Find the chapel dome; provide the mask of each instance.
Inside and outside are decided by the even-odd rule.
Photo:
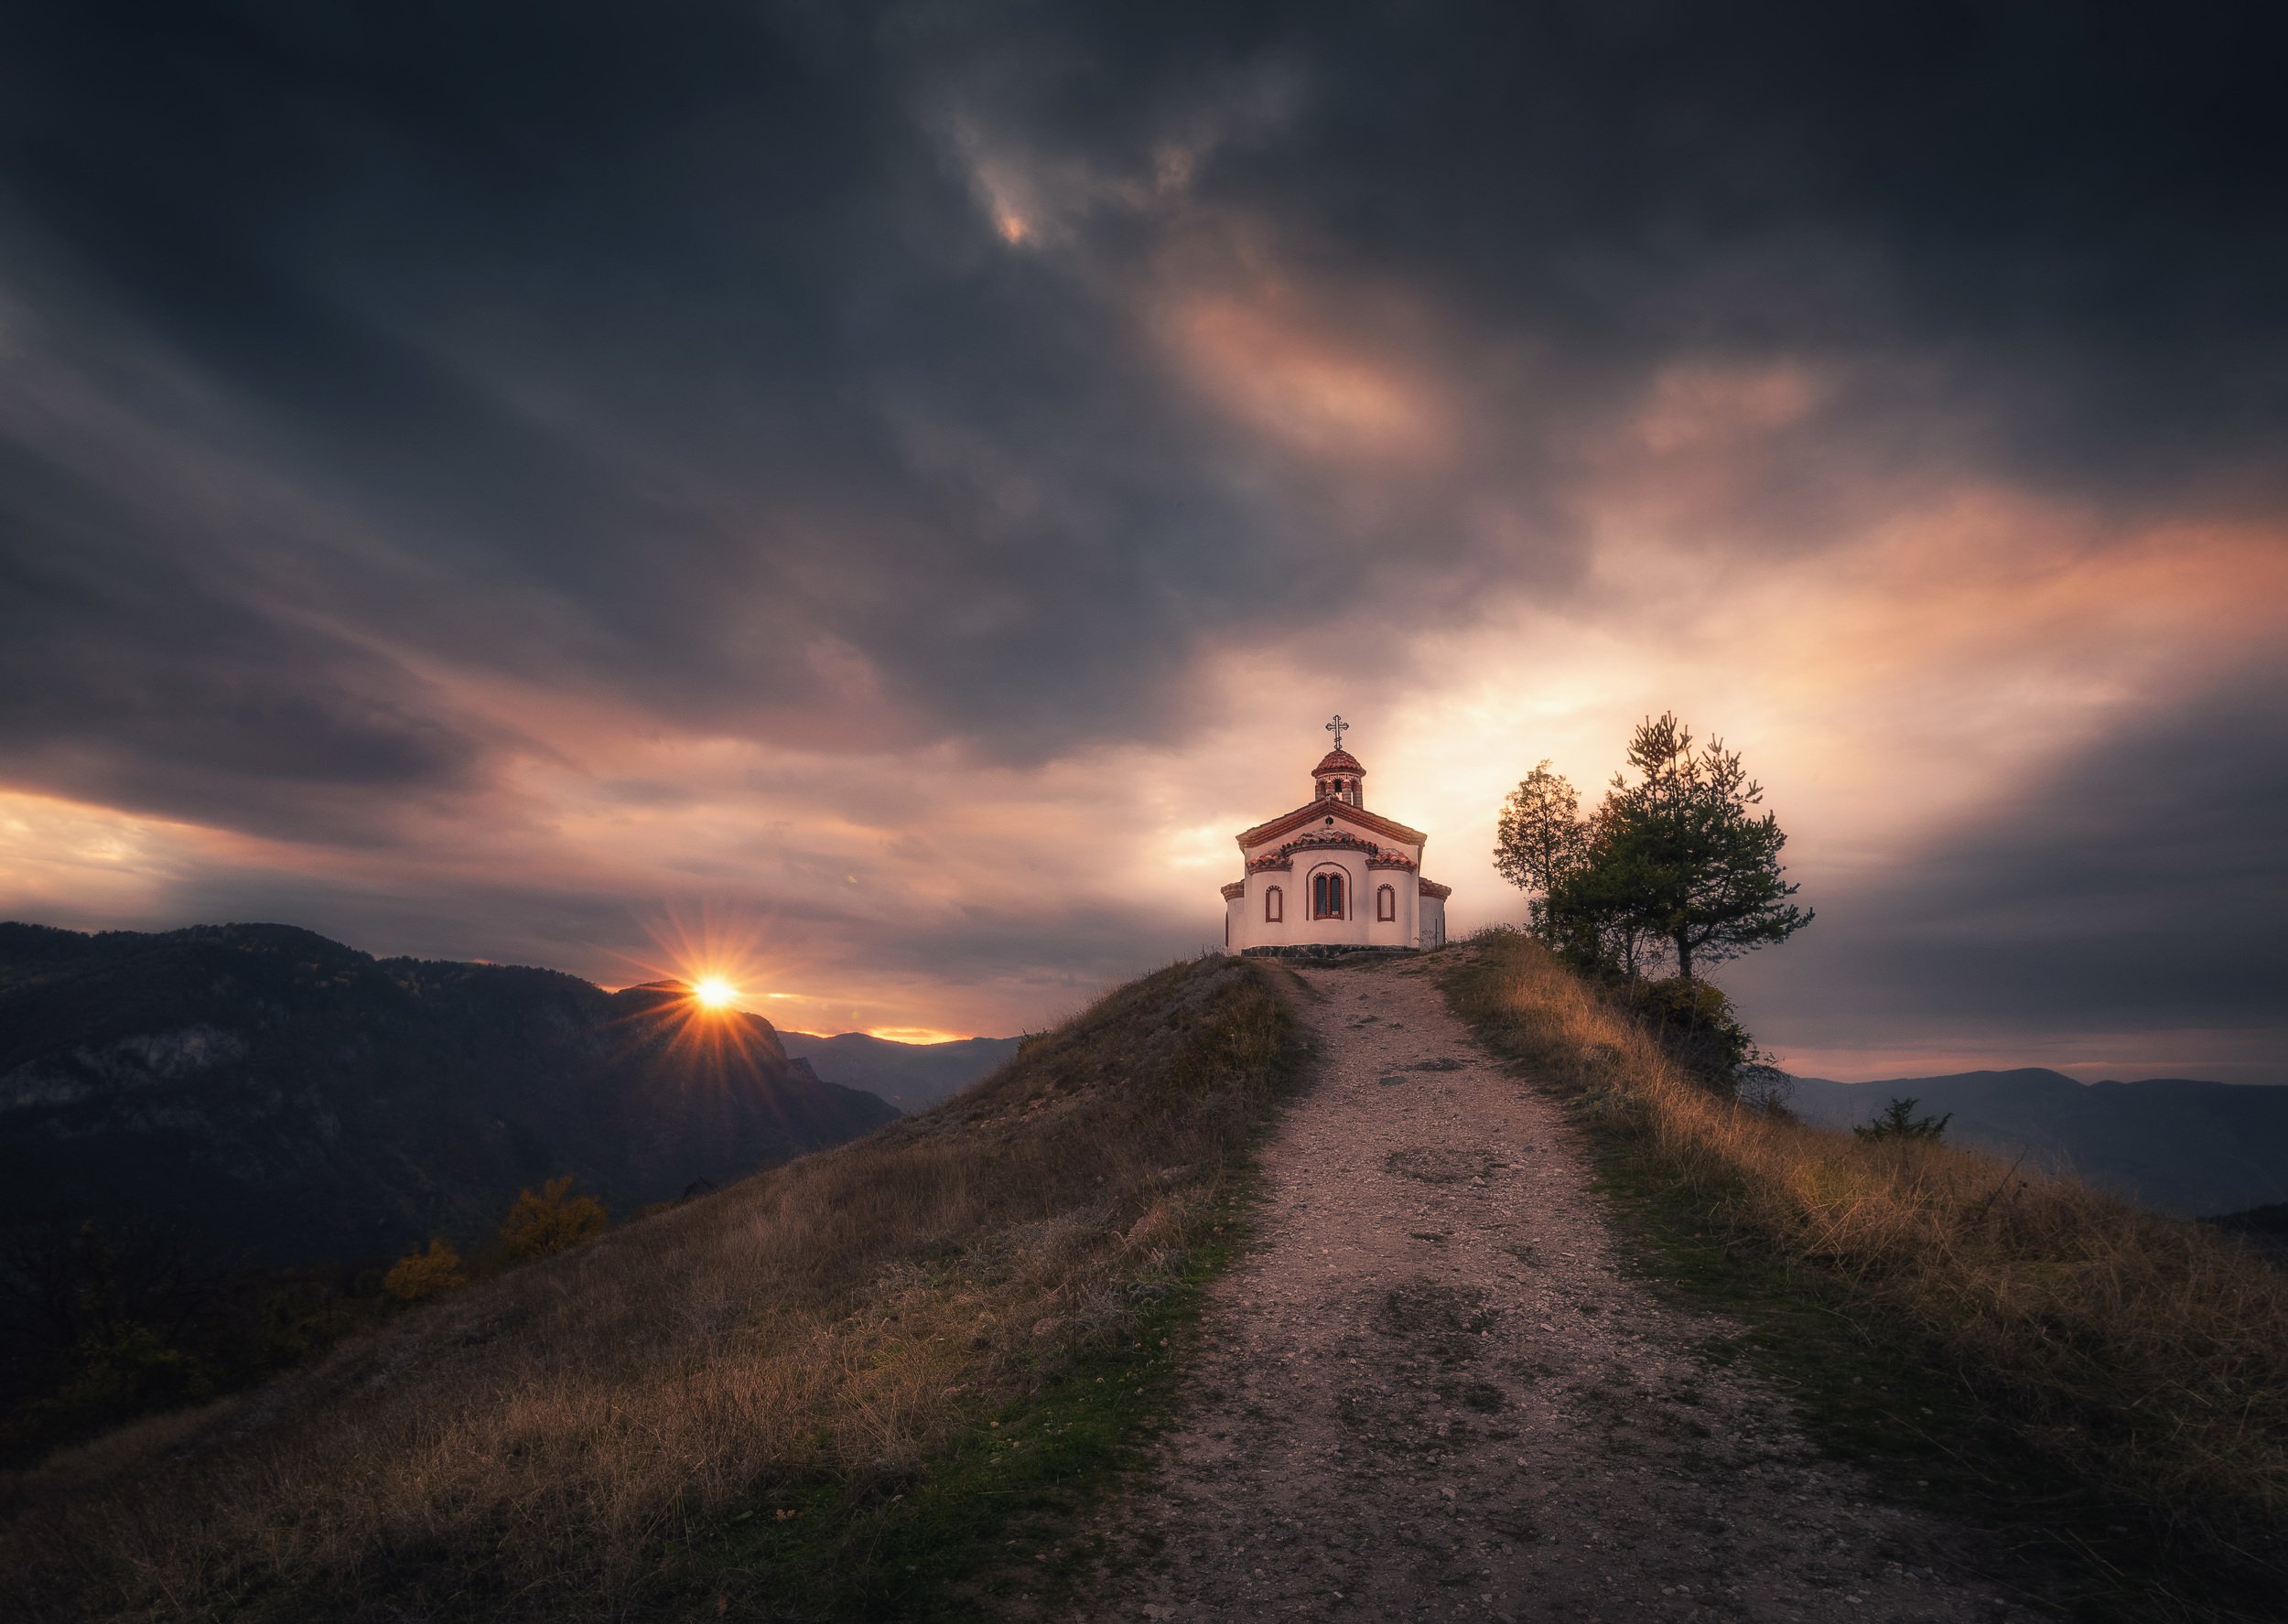
[[[1362,775],[1365,770],[1362,764],[1347,751],[1338,747],[1329,752],[1312,770],[1313,777],[1338,772],[1352,775]]]

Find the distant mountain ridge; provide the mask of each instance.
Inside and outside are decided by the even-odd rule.
[[[841,1085],[866,1090],[911,1114],[935,1106],[974,1084],[1015,1056],[1018,1038],[974,1038],[934,1044],[909,1044],[857,1032],[826,1036],[784,1031],[778,1034],[789,1056],[808,1060],[820,1077]]]
[[[1948,1138],[2008,1156],[2024,1154],[2033,1165],[2067,1168],[2088,1181],[2164,1210],[2194,1216],[2230,1212],[2288,1200],[2288,1089],[2181,1079],[2083,1083],[2054,1070],[2035,1068],[1850,1083],[1797,1077],[1789,1106],[1806,1120],[1839,1127],[1864,1124],[1894,1097],[1915,1097],[1918,1114],[1953,1114]]]
[[[197,1253],[283,1264],[389,1254],[439,1231],[468,1241],[487,1235],[520,1188],[569,1173],[619,1212],[678,1195],[699,1179],[718,1184],[868,1132],[899,1114],[877,1096],[820,1081],[759,1016],[697,1013],[680,986],[666,983],[610,993],[571,975],[538,969],[406,959],[380,960],[300,928],[262,924],[93,934],[0,923],[0,1230],[94,1219],[155,1225]]]

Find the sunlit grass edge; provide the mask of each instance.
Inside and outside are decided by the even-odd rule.
[[[2009,1570],[1995,1577],[2030,1586],[2086,1617],[2122,1619],[2273,1619],[2288,1589],[2288,1274],[2202,1225],[2147,1211],[2090,1187],[1943,1143],[1860,1139],[1728,1100],[1700,1085],[1612,1001],[1521,932],[1494,931],[1447,960],[1441,979],[1451,1003],[1521,1075],[1565,1099],[1644,1270],[1743,1327],[1706,1350],[1777,1379],[1820,1444],[1872,1468],[1889,1490],[1967,1519],[1992,1535]]]

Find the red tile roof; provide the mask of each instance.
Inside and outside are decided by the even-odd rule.
[[[1329,816],[1392,840],[1419,846],[1427,839],[1426,834],[1335,799],[1319,800],[1241,833],[1236,838],[1243,850]]]

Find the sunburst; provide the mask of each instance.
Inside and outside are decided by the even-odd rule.
[[[645,927],[655,950],[649,953],[622,955],[633,973],[626,977],[629,984],[678,984],[687,991],[692,1016],[728,1016],[784,995],[772,990],[782,985],[793,967],[782,955],[769,950],[767,922],[752,917],[736,924],[727,923],[713,908],[702,908],[696,918],[683,909],[667,909]]]

